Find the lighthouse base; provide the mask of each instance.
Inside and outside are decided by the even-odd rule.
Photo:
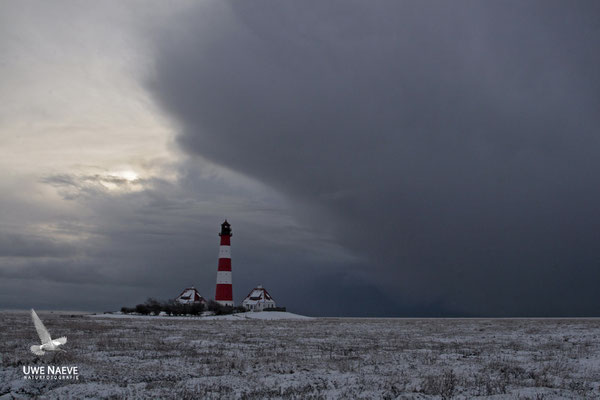
[[[217,303],[224,306],[229,306],[233,307],[234,305],[233,301],[216,300]]]

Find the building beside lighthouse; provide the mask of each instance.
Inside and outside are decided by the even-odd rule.
[[[232,279],[232,272],[230,243],[232,235],[231,226],[226,219],[221,225],[219,254],[216,284],[215,301],[222,305],[229,306],[233,306]]]
[[[276,308],[276,304],[274,300],[267,290],[260,285],[253,289],[243,301],[241,305],[250,311],[261,311],[267,309]]]
[[[200,304],[200,303],[204,304],[208,303],[193,286],[188,288],[184,289],[180,295],[176,297],[175,301],[181,304]]]

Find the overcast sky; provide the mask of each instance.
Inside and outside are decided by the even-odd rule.
[[[227,217],[233,227],[232,250],[234,300],[239,303],[254,286],[263,283],[278,303],[295,312],[313,315],[432,316],[587,316],[600,314],[600,246],[600,4],[594,1],[251,1],[153,2],[2,1],[0,9],[0,308],[113,310],[151,298],[170,299],[192,284],[207,298],[214,297],[220,223]]]

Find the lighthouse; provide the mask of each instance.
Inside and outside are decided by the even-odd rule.
[[[233,306],[232,287],[231,251],[230,250],[230,239],[232,235],[231,226],[226,219],[221,225],[219,254],[216,287],[215,301],[222,305]]]

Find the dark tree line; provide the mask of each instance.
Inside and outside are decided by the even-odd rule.
[[[162,312],[164,312],[168,315],[172,316],[185,315],[199,315],[206,310],[211,311],[216,315],[223,315],[237,313],[246,311],[243,307],[239,306],[235,307],[225,306],[211,300],[206,304],[202,303],[182,304],[174,300],[160,301],[153,298],[148,298],[145,303],[139,304],[132,308],[128,307],[122,307],[121,312],[125,314],[136,313],[143,315],[157,315]]]

